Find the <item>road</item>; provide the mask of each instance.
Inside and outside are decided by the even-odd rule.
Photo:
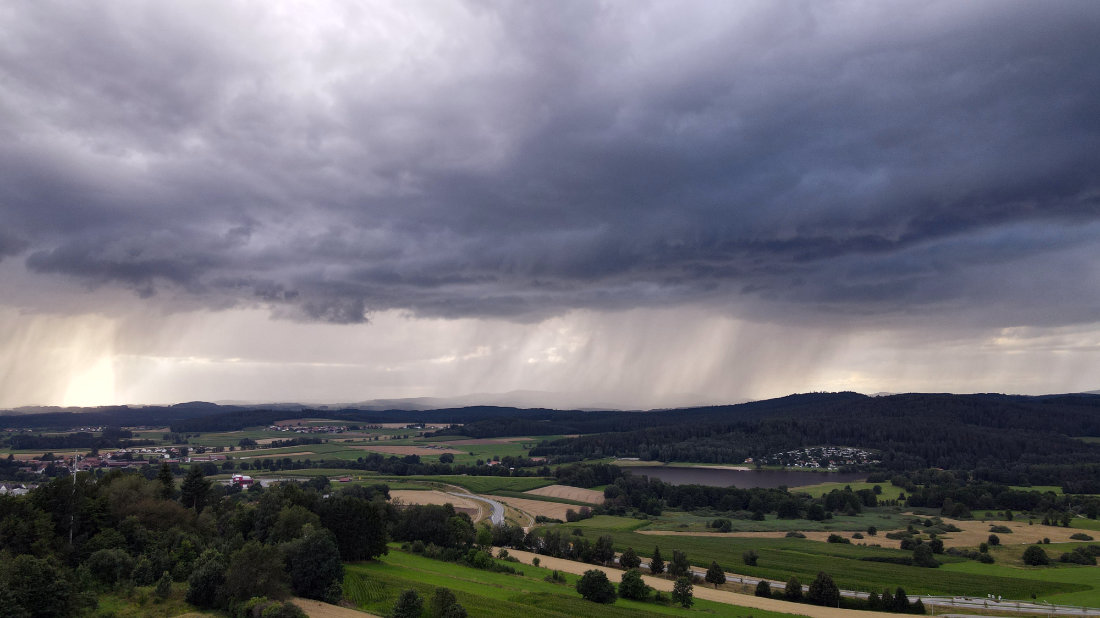
[[[478,501],[486,503],[490,505],[492,509],[492,513],[490,517],[491,523],[495,525],[504,523],[505,519],[505,507],[500,503],[491,499],[468,493],[453,492],[447,492],[454,496]]]

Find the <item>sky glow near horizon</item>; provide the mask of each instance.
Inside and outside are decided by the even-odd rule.
[[[627,2],[189,3],[120,2],[94,8],[44,0],[0,9],[0,330],[0,407],[226,400],[332,402],[525,390],[566,393],[593,406],[656,407],[768,397],[814,390],[1050,393],[1100,389],[1100,36],[1100,3]]]

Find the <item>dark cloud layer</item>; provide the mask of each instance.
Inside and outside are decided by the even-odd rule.
[[[798,314],[803,320],[978,311],[991,324],[1054,324],[1100,320],[1100,157],[1100,3],[1052,3],[497,3],[271,7],[263,4],[113,3],[105,8],[39,1],[0,11],[0,260],[18,255],[33,273],[132,290],[150,303],[166,297],[212,307],[260,305],[295,319],[356,323],[375,310],[406,309],[421,315],[537,318],[574,308],[610,309],[706,302],[760,315]]]

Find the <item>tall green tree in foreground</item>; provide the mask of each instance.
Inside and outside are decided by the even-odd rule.
[[[720,585],[726,583],[726,577],[722,568],[716,561],[712,561],[712,563],[708,569],[705,576],[705,580],[709,583],[713,584],[716,588]]]
[[[686,577],[681,577],[675,581],[671,596],[674,602],[678,602],[683,608],[689,608],[694,604],[693,595],[693,585],[690,579]]]
[[[650,572],[654,575],[659,575],[664,572],[665,566],[661,556],[659,547],[655,547],[650,563]]]

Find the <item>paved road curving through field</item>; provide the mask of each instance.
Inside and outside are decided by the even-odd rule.
[[[481,496],[468,493],[453,492],[447,492],[454,496],[478,501],[486,503],[490,505],[492,509],[492,513],[489,520],[495,525],[504,523],[505,519],[505,508],[500,502]]]

